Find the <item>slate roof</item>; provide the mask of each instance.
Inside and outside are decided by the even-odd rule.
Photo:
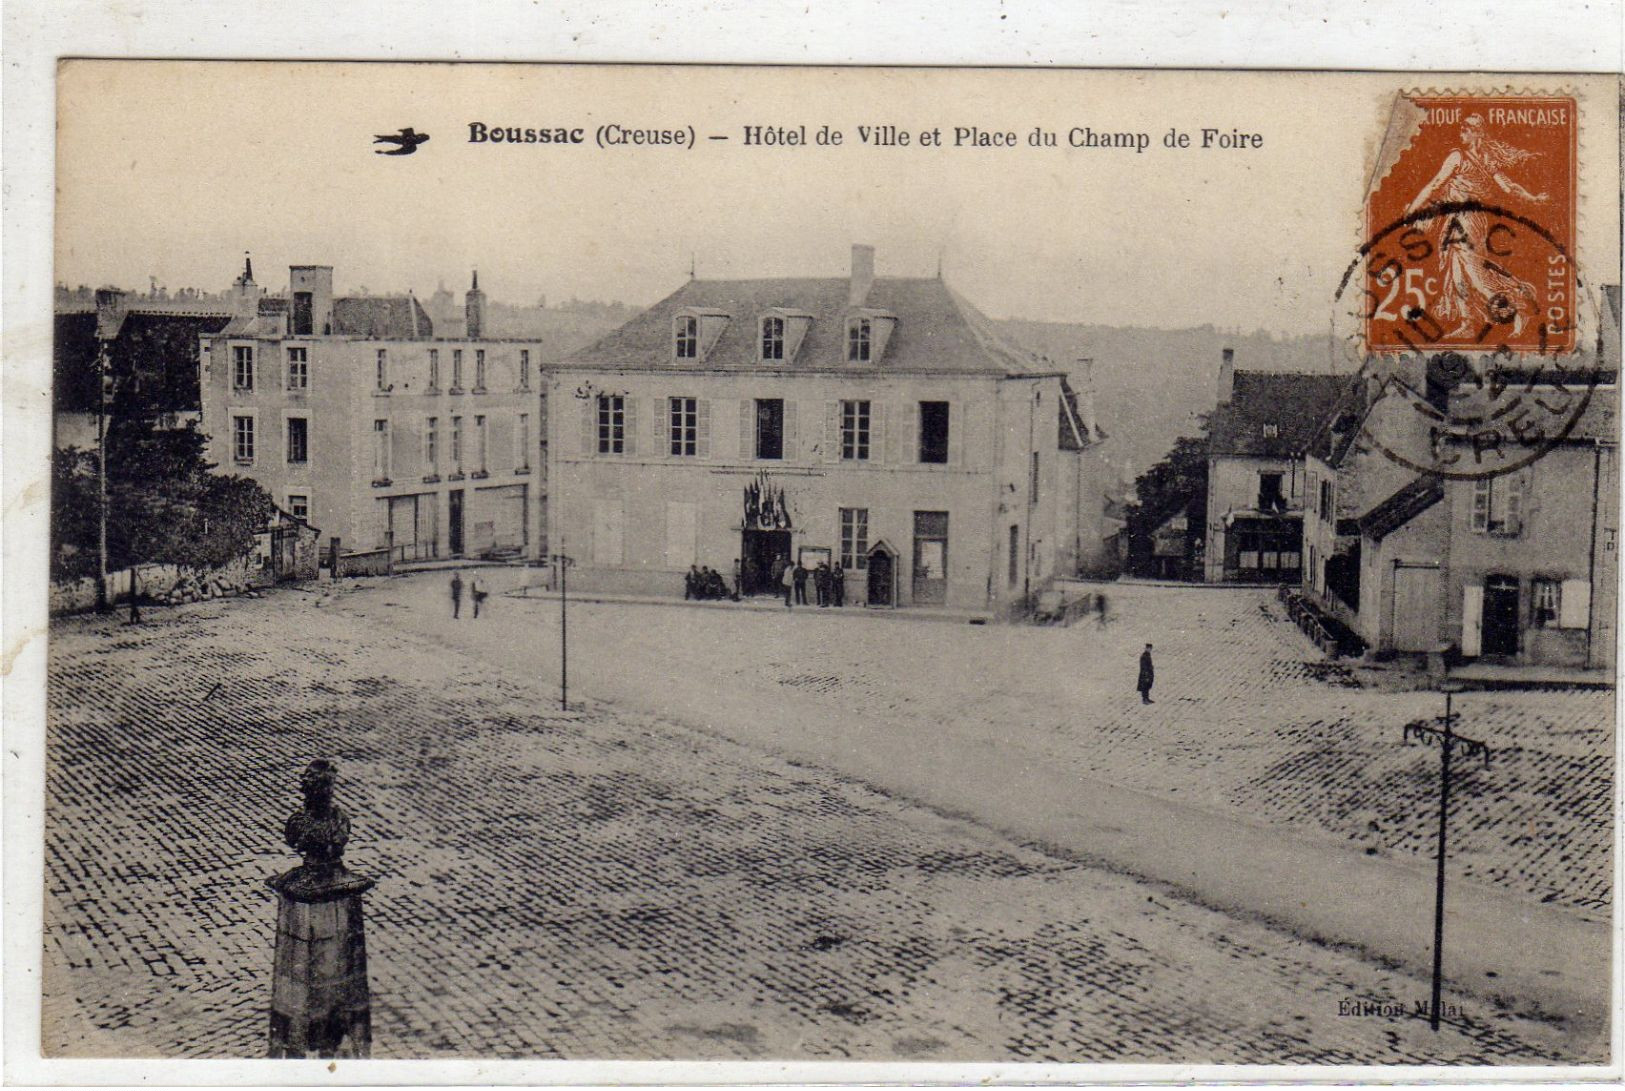
[[[859,307],[849,307],[849,279],[840,277],[736,280],[692,280],[597,342],[565,357],[562,365],[662,371],[763,371],[759,358],[758,319],[772,310],[809,313],[813,318],[794,358],[781,362],[784,368],[797,371],[898,372],[1003,375],[1056,371],[999,336],[989,320],[939,279],[877,277]],[[703,361],[676,360],[673,351],[673,321],[678,313],[690,309],[728,314],[728,323]],[[846,317],[860,310],[896,315],[897,323],[880,358],[864,365],[846,361]]]
[[[394,340],[427,339],[433,337],[433,322],[419,301],[414,296],[367,296],[363,297],[336,297],[333,301],[332,322],[334,335]]]
[[[1213,456],[1293,457],[1304,452],[1343,392],[1348,377],[1338,375],[1239,371],[1234,372],[1234,385],[1230,401],[1217,407],[1210,421],[1210,450]],[[1275,425],[1275,436],[1265,436],[1265,425]]]
[[[1423,474],[1416,477],[1357,520],[1360,533],[1378,542],[1426,511],[1444,497],[1443,481],[1436,475]]]

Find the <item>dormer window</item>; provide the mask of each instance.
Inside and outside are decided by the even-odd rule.
[[[857,318],[850,321],[848,327],[847,358],[848,362],[869,362],[871,358],[872,336],[872,324],[869,318]]]
[[[765,361],[782,361],[785,357],[785,322],[783,318],[770,316],[761,320],[761,359]]]
[[[697,359],[699,355],[699,322],[697,317],[685,315],[675,318],[675,355],[677,359]]]

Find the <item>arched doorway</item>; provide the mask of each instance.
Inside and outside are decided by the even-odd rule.
[[[876,542],[869,550],[867,556],[867,587],[866,604],[870,606],[896,606],[896,575],[895,552],[882,540]]]

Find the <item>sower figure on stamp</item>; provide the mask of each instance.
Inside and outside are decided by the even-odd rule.
[[[454,619],[459,618],[463,587],[463,582],[459,572],[453,571],[450,582],[450,592]]]
[[[1152,657],[1152,644],[1147,643],[1140,657],[1137,687],[1139,693],[1144,704],[1154,703],[1150,696],[1154,681],[1154,667]]]

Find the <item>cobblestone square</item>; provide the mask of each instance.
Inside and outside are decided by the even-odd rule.
[[[991,746],[1078,787],[1104,782],[1295,837],[1326,838],[1403,866],[1432,852],[1427,804],[1437,753],[1398,746],[1400,723],[1435,712],[1431,695],[1379,691],[1321,666],[1262,594],[1127,587],[1105,628],[1025,629],[803,613],[572,603],[572,710],[558,710],[556,601],[498,594],[487,617],[451,622],[441,573],[151,612],[138,628],[91,618],[53,624],[46,864],[46,1054],[249,1058],[263,1054],[275,899],[262,880],[292,863],[278,836],[303,762],[325,755],[340,765],[339,797],[356,821],[348,864],[380,881],[368,898],[376,1056],[628,1058],[1422,1063],[1599,1062],[1607,1038],[1469,997],[1437,1037],[1422,1018],[1340,1016],[1340,1001],[1387,1001],[1408,1011],[1428,994],[1426,978],[1256,919],[1218,910],[1009,829],[1000,804],[1022,784],[972,784],[953,806],[892,789],[849,744],[868,730],[904,740],[922,764]],[[1610,907],[1611,693],[1469,694],[1462,710],[1499,751],[1482,783],[1461,792],[1451,877],[1582,918]],[[1144,710],[1132,690],[1133,656],[1145,639],[1158,645],[1157,704]],[[797,728],[799,743],[727,715],[734,706]]]

